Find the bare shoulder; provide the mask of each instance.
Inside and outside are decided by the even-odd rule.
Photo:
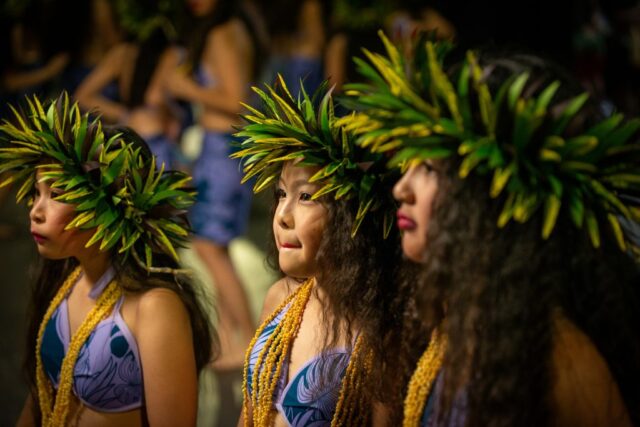
[[[589,337],[572,322],[559,312],[554,318],[554,332],[552,356],[552,393],[558,426],[631,426],[630,419],[617,385],[605,360]]]
[[[172,311],[186,311],[186,308],[177,293],[167,288],[153,288],[141,294],[138,300],[138,312],[140,315],[147,314],[154,314],[159,312]]]
[[[133,307],[136,329],[139,332],[160,327],[175,330],[182,330],[190,327],[189,314],[179,295],[170,289],[164,288],[153,288],[141,294],[137,295],[133,301]]]
[[[243,22],[239,18],[234,18],[214,28],[207,36],[207,46],[218,46],[222,45],[227,46],[241,46],[248,42],[250,39],[247,29]]]
[[[264,321],[272,312],[278,308],[282,303],[299,285],[298,283],[288,277],[284,277],[275,282],[268,290],[264,301],[262,313],[260,317],[260,322]]]

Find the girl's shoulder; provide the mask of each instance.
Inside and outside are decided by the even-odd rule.
[[[162,324],[175,322],[176,324],[189,323],[189,316],[187,308],[178,293],[168,288],[160,287],[156,287],[143,292],[131,293],[127,292],[125,295],[125,301],[122,309],[122,313],[125,320],[131,327],[133,334],[137,337],[152,324]]]
[[[260,317],[260,322],[267,318],[271,313],[279,307],[282,303],[299,285],[299,283],[288,277],[283,277],[274,283],[268,290],[264,301],[262,313]]]
[[[249,38],[248,30],[244,22],[238,17],[233,17],[225,22],[214,27],[207,35],[207,45],[209,46],[219,44],[226,46],[234,46],[242,44]]]
[[[552,399],[558,426],[581,425],[586,426],[615,425],[624,426],[631,425],[630,420],[618,387],[606,361],[588,335],[562,313],[556,313],[553,320],[554,329],[551,366],[552,364]]]

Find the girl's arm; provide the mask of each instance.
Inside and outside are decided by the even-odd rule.
[[[145,293],[140,299],[137,310],[136,335],[142,367],[145,394],[144,398],[148,420],[151,427],[164,426],[170,427],[179,426],[195,426],[197,414],[198,382],[190,319],[186,308],[176,293],[167,289],[156,288]]]
[[[215,68],[215,76],[216,84],[211,87],[201,86],[189,76],[185,75],[184,71],[176,69],[167,81],[167,88],[170,93],[177,97],[193,103],[201,104],[206,108],[230,114],[238,114],[242,109],[240,102],[245,100],[250,82],[250,77],[252,68],[250,52],[253,48],[242,23],[236,20],[231,21],[214,29],[207,37],[206,47],[202,55],[202,59],[209,68]]]
[[[122,71],[126,58],[132,47],[129,43],[123,43],[112,48],[83,81],[79,86],[74,95],[81,107],[86,110],[95,109],[108,121],[112,123],[124,123],[128,114],[128,110],[124,105],[110,100],[102,96],[101,92],[107,85],[121,76]]]
[[[606,362],[587,335],[562,315],[556,315],[555,320],[555,329],[552,359],[552,398],[554,411],[555,425],[560,427],[581,426],[585,427],[614,426],[624,427],[632,425],[619,390]]]
[[[35,427],[36,425],[33,412],[34,408],[33,401],[31,393],[30,392],[26,399],[25,403],[18,419],[16,423],[16,427]]]
[[[69,55],[66,53],[59,53],[52,57],[46,64],[39,68],[31,71],[26,71],[18,72],[10,71],[3,76],[3,85],[6,90],[10,92],[14,92],[30,88],[46,82],[52,79],[62,72],[69,62]]]
[[[347,61],[351,59],[347,57],[348,40],[345,34],[340,33],[333,36],[329,42],[325,54],[325,75],[329,80],[332,85],[335,85],[335,91],[340,92],[346,79],[346,75]]]
[[[299,27],[303,35],[303,40],[305,40],[305,53],[311,56],[321,56],[325,46],[325,35],[322,5],[320,1],[316,0],[306,0],[303,4],[300,13],[300,22]]]

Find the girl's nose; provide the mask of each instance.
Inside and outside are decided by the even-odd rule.
[[[410,179],[410,175],[413,171],[413,168],[410,168],[401,178],[394,186],[393,191],[393,195],[396,200],[402,203],[408,203],[410,204],[414,202],[414,197],[413,193],[409,184]]]
[[[34,199],[33,204],[29,213],[29,218],[31,222],[38,223],[43,223],[45,218],[44,211],[42,204],[41,198],[37,197],[39,198]]]

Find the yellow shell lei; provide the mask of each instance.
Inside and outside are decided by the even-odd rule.
[[[406,397],[404,403],[404,410],[403,427],[415,427],[419,425],[419,422],[423,414],[427,398],[432,388],[442,364],[447,345],[447,341],[446,337],[441,335],[437,327],[432,333],[430,343],[418,362],[417,366],[410,380]]]
[[[256,427],[270,427],[273,423],[273,398],[283,365],[299,329],[304,311],[314,285],[314,279],[309,279],[281,303],[279,307],[261,324],[251,342],[246,353],[243,377],[243,415],[245,427],[252,425]],[[343,379],[340,394],[331,426],[356,425],[367,425],[368,417],[362,418],[362,414],[369,415],[365,408],[365,394],[362,389],[365,377],[371,372],[372,354],[361,355],[362,339],[358,337]],[[251,351],[265,328],[288,304],[292,304],[265,344],[257,359],[252,380],[253,393],[249,396],[248,381],[248,373]],[[248,405],[250,401],[252,409],[252,421],[250,423]]]
[[[112,311],[114,306],[121,294],[121,290],[114,280],[107,286],[98,299],[95,306],[89,313],[72,337],[66,354],[62,363],[58,388],[54,401],[54,390],[44,370],[41,355],[42,340],[46,326],[56,309],[67,295],[79,276],[81,271],[79,266],[68,277],[51,302],[39,327],[36,348],[36,379],[39,404],[42,416],[42,427],[61,427],[66,425],[73,380],[73,370],[83,344],[99,322]]]

